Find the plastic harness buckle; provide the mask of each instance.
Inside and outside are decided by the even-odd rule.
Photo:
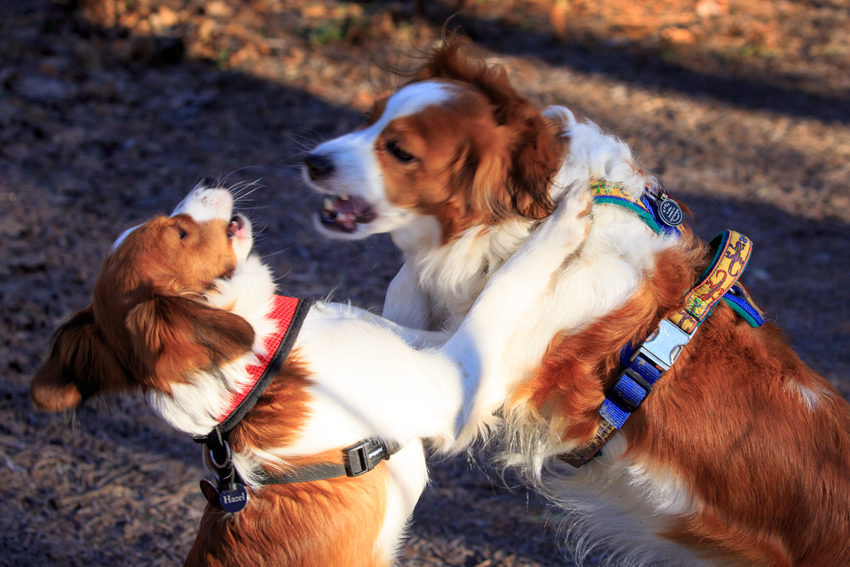
[[[379,463],[385,459],[389,459],[390,453],[383,441],[371,439],[367,439],[343,450],[345,472],[348,477],[357,477],[370,471]]]

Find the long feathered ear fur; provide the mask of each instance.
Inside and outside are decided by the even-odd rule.
[[[250,352],[254,341],[254,331],[246,320],[225,310],[209,307],[186,297],[158,295],[135,306],[127,315],[126,324],[131,336],[135,356],[147,375],[145,379],[146,385],[161,391],[169,392],[171,383],[186,382],[189,372],[196,370],[209,370]]]
[[[103,392],[116,392],[132,388],[133,384],[119,363],[113,351],[107,344],[100,329],[96,324],[92,308],[90,306],[76,314],[55,333],[49,358],[38,371],[31,384],[30,393],[32,400],[38,408],[50,411],[62,411],[78,405],[88,397]]]
[[[467,42],[459,38],[449,38],[434,50],[424,67],[415,75],[414,80],[443,79],[459,80],[473,85],[483,92],[493,105],[493,116],[496,123],[508,131],[510,138],[508,166],[504,168],[497,166],[484,168],[484,174],[492,175],[494,171],[498,171],[510,195],[514,212],[529,218],[540,219],[549,215],[555,208],[550,196],[550,184],[562,161],[566,150],[564,141],[555,127],[543,117],[539,110],[516,92],[509,82],[504,68],[497,66],[489,66],[482,60],[462,52]]]

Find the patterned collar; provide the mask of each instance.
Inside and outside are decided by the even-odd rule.
[[[627,208],[639,216],[655,233],[681,235],[680,231],[677,227],[682,223],[684,214],[676,201],[670,198],[663,186],[649,185],[645,186],[644,191],[639,195],[619,184],[595,178],[590,180],[595,203],[618,205]]]
[[[753,327],[761,326],[767,320],[763,311],[754,303],[745,289],[738,281],[748,262],[752,251],[752,242],[744,235],[728,229],[713,239],[710,245],[715,251],[712,261],[698,279],[698,283],[685,294],[680,308],[661,321],[649,338],[637,347],[626,345],[621,352],[621,365],[623,369],[608,392],[600,410],[601,423],[595,436],[588,442],[566,453],[557,455],[559,459],[575,467],[580,467],[595,457],[601,448],[640,406],[650,393],[654,385],[673,364],[717,303],[723,300]],[[661,199],[649,189],[639,199],[619,185],[599,180],[591,180],[596,202],[619,205],[634,211],[657,233],[680,235],[681,209],[676,205],[679,221],[672,224],[677,216],[673,210],[668,214],[660,214],[664,203],[675,203],[661,187]]]

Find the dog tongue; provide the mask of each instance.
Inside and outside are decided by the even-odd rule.
[[[238,234],[244,227],[244,223],[242,217],[236,214],[231,220],[229,225],[227,231],[228,236],[234,236]]]
[[[361,197],[357,196],[347,196],[345,197],[338,197],[333,203],[331,207],[324,208],[322,212],[321,219],[323,224],[336,228],[344,232],[352,232],[356,229],[355,225],[359,223],[363,224],[371,222],[376,217],[367,201]]]
[[[334,206],[337,212],[347,214],[353,214],[356,216],[361,214],[365,211],[370,208],[368,203],[363,198],[356,196],[349,197],[340,197],[334,202]]]

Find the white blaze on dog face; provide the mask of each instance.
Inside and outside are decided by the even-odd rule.
[[[207,179],[196,185],[194,189],[177,205],[171,216],[186,214],[190,216],[197,222],[203,222],[215,219],[229,220],[233,209],[233,197],[226,189],[215,187],[207,187],[210,183]]]
[[[253,244],[252,227],[249,221],[243,215],[233,215],[234,202],[231,193],[226,189],[219,187],[207,187],[211,184],[210,180],[204,180],[197,185],[177,206],[171,216],[188,215],[196,222],[201,223],[217,220],[229,221],[227,233],[229,239],[238,260],[244,260],[248,255]]]
[[[226,189],[217,187],[209,188],[206,180],[198,184],[178,205],[170,216],[186,215],[198,223],[208,222],[216,219],[229,221],[228,233],[238,260],[246,258],[252,246],[252,226],[243,215],[232,215],[233,205],[232,195]],[[123,232],[112,245],[109,252],[113,253],[122,246],[129,235],[144,225],[138,225]]]
[[[233,215],[233,198],[225,188],[208,188],[202,182],[186,197],[169,217],[160,217],[126,231],[116,240],[103,266],[100,280],[115,280],[116,290],[124,286],[133,286],[145,283],[158,287],[200,292],[207,288],[214,279],[232,272],[237,263],[248,256],[252,243],[251,224],[241,215]]]
[[[311,154],[333,160],[333,171],[328,178],[309,180],[320,191],[338,194],[356,195],[365,199],[372,203],[378,203],[386,198],[382,180],[382,174],[375,150],[377,142],[386,127],[395,120],[418,113],[431,106],[440,105],[449,100],[456,89],[447,83],[424,82],[414,84],[404,88],[390,97],[381,107],[382,111],[374,112],[365,128],[324,143],[313,150]]]

